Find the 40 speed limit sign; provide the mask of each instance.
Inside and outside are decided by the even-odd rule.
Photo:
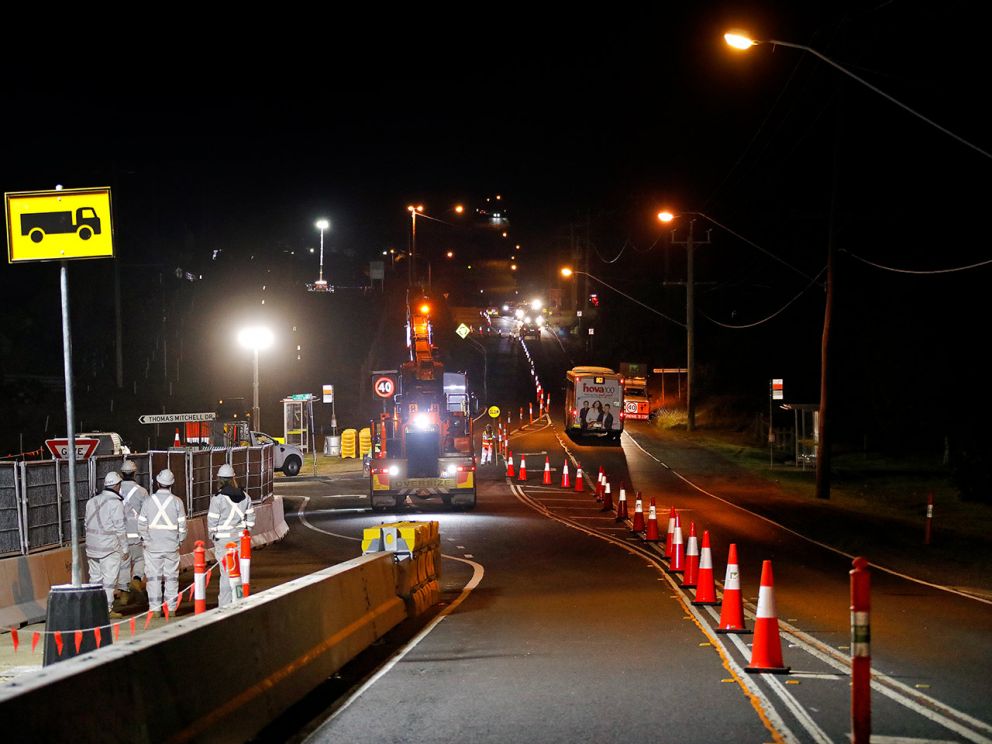
[[[379,376],[373,380],[373,389],[376,396],[385,399],[391,398],[395,393],[395,381],[392,377],[386,376]]]

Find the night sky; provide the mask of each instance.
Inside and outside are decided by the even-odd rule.
[[[787,390],[808,403],[817,397],[824,292],[809,280],[824,267],[829,239],[837,248],[837,410],[851,433],[862,429],[880,440],[922,437],[929,448],[953,427],[983,418],[989,403],[980,366],[989,268],[939,275],[904,275],[871,268],[860,259],[912,270],[947,269],[992,258],[984,226],[992,162],[802,51],[763,44],[742,55],[727,48],[720,37],[729,27],[813,47],[984,151],[992,150],[986,93],[989,68],[978,3],[857,2],[853,3],[685,3],[611,11],[557,8],[549,20],[537,8],[410,12],[390,23],[382,18],[286,15],[200,24],[167,20],[159,26],[82,39],[75,24],[54,31],[46,48],[4,48],[5,145],[0,152],[3,191],[108,185],[113,188],[116,239],[133,346],[154,334],[165,292],[160,277],[180,268],[201,275],[208,297],[259,284],[258,267],[280,265],[286,282],[314,272],[315,217],[329,216],[327,266],[357,284],[362,264],[389,246],[406,247],[409,202],[422,201],[430,212],[501,193],[511,209],[512,240],[523,245],[521,285],[529,290],[555,285],[554,268],[566,258],[570,225],[593,242],[589,271],[667,314],[684,313],[684,256],[653,218],[660,207],[705,213],[794,267],[788,267],[713,225],[710,245],[697,250],[698,360],[709,391],[762,396],[769,377],[786,377]],[[0,338],[3,374],[61,374],[56,266],[3,266],[0,277],[5,297]],[[637,354],[653,365],[682,364],[684,333],[603,290],[604,363]],[[108,298],[113,299],[110,261],[72,266],[74,302],[97,318],[79,331],[77,363],[106,371]],[[798,299],[773,320],[746,330],[718,326],[756,323]]]

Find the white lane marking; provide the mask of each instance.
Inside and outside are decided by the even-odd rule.
[[[312,530],[318,532],[335,537],[361,542],[361,538],[331,532],[315,526],[308,520],[305,511],[306,507],[311,498],[305,496],[297,512],[299,518],[303,524]]]
[[[706,490],[679,473],[644,448],[630,433],[625,431],[626,437],[645,454],[667,469],[676,477],[698,492],[760,519],[770,524],[810,543],[847,558],[853,560],[856,556],[804,535],[771,519],[716,495]],[[950,593],[979,602],[992,605],[992,599],[985,599],[949,586],[941,585],[922,580],[872,562],[871,567],[894,576],[931,588]]]
[[[426,626],[412,639],[392,656],[383,666],[340,705],[323,724],[304,741],[312,741],[323,729],[329,725],[367,690],[386,674],[427,636],[436,626],[456,609],[482,581],[485,571],[482,565],[473,561],[453,556],[443,555],[447,559],[462,562],[472,567],[473,574],[458,597],[446,607]]]

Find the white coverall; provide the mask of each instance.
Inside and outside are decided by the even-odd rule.
[[[166,488],[161,487],[144,501],[138,519],[139,534],[144,544],[144,553],[146,577],[146,588],[149,599],[149,609],[161,611],[163,600],[162,588],[164,581],[165,599],[171,612],[176,610],[178,600],[179,548],[187,533],[185,510],[181,501]]]
[[[213,542],[215,559],[219,562],[220,576],[218,607],[224,607],[232,601],[232,590],[224,560],[227,543],[234,542],[238,547],[238,557],[240,561],[240,538],[244,529],[252,530],[255,523],[255,514],[251,500],[244,491],[235,486],[227,485],[212,497],[208,510],[207,527]]]
[[[145,578],[144,555],[138,528],[138,519],[143,503],[148,497],[148,492],[144,487],[132,480],[124,480],[121,484],[121,494],[125,515],[129,559],[122,560],[118,581],[118,589],[127,590],[131,579],[135,577]]]
[[[90,579],[93,583],[100,582],[106,592],[108,605],[112,609],[115,587],[117,583],[121,563],[128,550],[125,527],[125,517],[121,497],[114,491],[106,489],[87,501],[85,512],[86,546]]]

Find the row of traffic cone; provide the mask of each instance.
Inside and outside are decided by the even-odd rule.
[[[694,606],[721,605],[721,613],[716,633],[752,633],[746,628],[736,544],[730,544],[722,600],[717,599],[709,531],[704,529],[700,546],[694,521],[690,523],[688,537],[684,540],[680,515],[673,505],[670,509],[664,554],[669,574],[682,574],[681,586],[695,589]],[[783,661],[774,598],[772,563],[765,559],[762,568],[757,610],[754,625],[751,661],[745,670],[752,673],[789,673]],[[648,516],[645,521],[642,494],[637,490],[630,530],[641,535],[646,542],[660,542],[655,498],[650,496]],[[617,505],[613,507],[608,479],[601,467],[595,491],[597,501],[603,502],[603,510],[615,510],[618,521],[628,521],[625,484],[621,481]]]

